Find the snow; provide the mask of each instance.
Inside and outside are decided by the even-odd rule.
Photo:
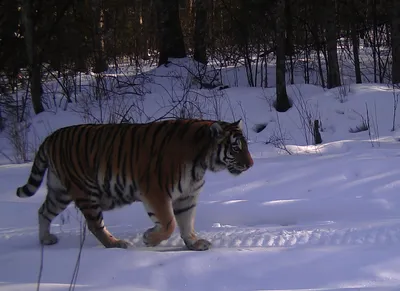
[[[275,88],[232,87],[225,90],[190,90],[190,96],[199,102],[208,96],[217,96],[220,101],[218,111],[225,120],[243,118],[255,166],[236,178],[226,173],[208,173],[198,206],[195,226],[200,236],[213,242],[212,250],[201,252],[187,251],[177,230],[171,238],[155,248],[145,248],[141,239],[143,232],[153,225],[140,203],[104,214],[106,226],[116,236],[127,240],[133,245],[127,249],[104,249],[88,231],[80,250],[82,216],[72,205],[53,221],[52,230],[61,239],[57,245],[41,247],[38,242],[37,211],[44,199],[46,191],[45,182],[34,197],[22,199],[15,196],[16,188],[26,183],[32,163],[13,164],[3,157],[0,169],[0,290],[15,291],[36,290],[41,267],[40,290],[69,290],[71,282],[75,283],[75,290],[121,291],[156,290],[230,290],[400,290],[400,195],[400,159],[398,121],[392,132],[393,110],[393,89],[385,84],[352,84],[345,87],[345,94],[338,89],[325,90],[319,86],[296,83],[286,87],[294,105],[287,113],[276,113],[267,101],[274,98]],[[141,118],[160,116],[172,108],[166,107],[169,99],[183,93],[170,73],[180,70],[173,66],[152,70],[153,85],[146,84],[148,91],[142,103],[148,115]],[[60,127],[82,122],[82,115],[75,111],[72,103],[67,110],[48,111],[32,118],[32,128],[27,135],[36,145],[50,132]],[[307,124],[307,117],[321,120],[322,145],[313,145],[312,136],[302,124]],[[368,108],[370,131],[352,133],[348,130],[361,124]],[[12,157],[12,148],[3,132],[0,142],[2,150]],[[267,127],[257,135],[250,129],[257,123],[266,123]],[[212,117],[212,103],[208,112],[204,117]],[[244,76],[237,72],[223,76]],[[76,279],[73,274],[78,266]]]

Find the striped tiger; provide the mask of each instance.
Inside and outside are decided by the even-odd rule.
[[[191,250],[208,250],[211,246],[210,242],[197,236],[194,227],[196,203],[200,192],[205,182],[204,178],[206,170],[215,172],[227,169],[232,175],[238,175],[252,167],[253,160],[248,150],[248,145],[242,130],[242,119],[232,123],[220,121],[189,119],[178,119],[139,124],[83,124],[61,128],[46,137],[36,154],[27,183],[17,189],[16,194],[20,198],[33,196],[41,184],[47,168],[47,194],[44,202],[38,210],[39,230],[39,239],[42,245],[51,245],[58,242],[58,238],[50,232],[50,223],[58,215],[73,201],[85,218],[89,230],[105,248],[127,248],[129,243],[112,235],[105,226],[102,212],[133,203],[137,201],[142,202],[154,226],[143,233],[143,241],[146,246],[156,246],[171,236],[177,224],[186,247]]]

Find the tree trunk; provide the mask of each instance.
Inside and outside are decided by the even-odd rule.
[[[108,68],[108,66],[105,54],[104,41],[104,33],[103,29],[104,25],[104,13],[103,9],[102,0],[92,0],[93,18],[93,34],[94,56],[94,60],[95,62],[93,72],[98,73],[105,72]]]
[[[157,0],[157,12],[159,36],[159,52],[160,52],[158,65],[160,66],[168,62],[168,58],[182,58],[186,57],[186,52],[183,37],[179,14],[179,0]]]
[[[285,42],[286,44],[285,35],[285,10],[286,0],[280,0],[277,4],[278,6],[277,11],[278,9],[276,20],[276,42],[277,46],[276,55],[276,100],[275,109],[279,112],[285,112],[292,107],[291,106],[286,90],[285,67]]]
[[[35,37],[35,25],[33,21],[33,10],[33,0],[22,0],[22,21],[24,28],[24,36],[27,55],[29,66],[30,88],[33,107],[35,114],[38,114],[44,111],[41,98],[42,94],[41,77],[41,65],[38,45],[37,45]]]
[[[293,28],[292,19],[293,21],[292,12],[290,8],[291,6],[291,0],[286,0],[285,11],[285,18],[286,36],[285,53],[288,57],[289,55],[290,67],[290,84],[294,84],[294,66],[293,57],[294,53],[293,36]]]
[[[391,38],[392,52],[392,82],[395,84],[400,83],[400,5],[399,1],[395,0],[393,0],[392,19],[391,24],[392,22],[391,29],[391,34],[392,40]]]
[[[326,3],[326,29],[327,49],[328,59],[327,57],[328,64],[328,68],[327,85],[328,89],[341,86],[340,73],[338,61],[337,48],[337,36],[336,31],[335,10],[336,12],[335,5],[335,0],[327,0]]]
[[[206,45],[208,29],[207,24],[207,17],[206,0],[195,0],[195,14],[196,12],[195,18],[194,41],[194,59],[200,63],[207,64],[207,47]]]
[[[362,83],[360,66],[359,53],[359,38],[356,30],[356,26],[354,22],[352,22],[351,27],[351,35],[353,51],[354,61],[355,70],[356,82],[357,84],[361,84]]]

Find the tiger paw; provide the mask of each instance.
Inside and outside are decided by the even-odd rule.
[[[160,244],[162,242],[160,241],[155,239],[154,236],[154,232],[156,231],[156,227],[153,227],[144,232],[143,237],[143,243],[144,243],[146,247],[154,247]]]
[[[40,238],[40,243],[43,245],[53,245],[57,243],[58,243],[58,237],[56,235],[49,233]]]
[[[186,247],[190,250],[199,251],[203,251],[207,250],[211,248],[212,243],[207,240],[203,239],[197,239],[197,240],[193,242],[184,240]]]
[[[114,243],[109,247],[114,248],[118,248],[127,249],[129,247],[130,243],[124,240],[118,239],[116,239]]]

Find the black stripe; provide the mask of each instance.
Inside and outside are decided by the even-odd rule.
[[[37,162],[34,162],[33,166],[32,167],[32,171],[31,169],[32,173],[35,173],[33,174],[38,175],[43,176],[46,170],[46,168],[43,168],[45,169],[39,167],[37,164]]]
[[[55,196],[54,199],[60,204],[64,206],[62,207],[66,207],[71,201],[72,200],[66,200],[62,199],[59,195]]]
[[[95,218],[96,221],[99,222],[103,221],[103,215],[101,211],[100,210]]]
[[[74,201],[77,206],[79,207],[83,204],[87,204],[86,203],[90,204],[92,202],[86,198],[76,198]]]
[[[170,182],[169,180],[170,185],[170,189],[171,193],[168,193],[171,198],[172,198],[172,192],[174,192],[175,188],[175,182],[174,161],[172,161],[171,164],[170,171],[169,176],[170,174]],[[167,189],[168,187],[168,179],[166,179],[167,183]]]
[[[73,149],[76,145],[74,140],[72,138],[76,127],[72,127],[67,130],[62,132],[61,136],[57,139],[58,145],[57,143],[56,148],[54,154],[56,155],[60,153],[61,152],[65,154],[61,157],[59,157],[60,163],[59,163],[62,168],[62,172],[66,173],[72,179],[73,179],[75,170],[74,171],[74,166],[75,166],[72,162],[72,153]],[[68,161],[69,163],[66,162]]]
[[[191,190],[194,191],[192,192],[198,191],[204,186],[205,182],[205,180],[203,180],[203,182],[196,188]]]
[[[90,161],[91,147],[90,149],[89,144],[90,142],[89,137],[91,133],[92,129],[93,128],[87,127],[85,133],[84,131],[83,137],[86,142],[85,149],[85,158],[84,156],[87,165],[88,165]],[[93,138],[93,136],[90,137]]]
[[[50,206],[54,209],[58,209],[58,207],[57,203],[53,201],[53,196],[49,196],[48,195],[47,200],[50,205],[47,206]]]
[[[158,124],[155,130],[154,131],[152,138],[152,140],[150,152],[152,154],[154,153],[154,149],[156,144],[156,142],[153,142],[156,140],[157,136],[161,131],[164,128],[169,124],[166,122],[165,122],[163,123]]]
[[[25,185],[22,187],[22,191],[25,195],[29,196],[32,196],[33,192],[30,192],[27,185]]]
[[[29,176],[28,183],[29,184],[37,188],[40,186],[42,179],[37,180],[31,176]]]
[[[138,127],[139,126],[131,126],[130,136],[131,138],[130,145],[131,145],[129,149],[128,154],[130,158],[130,161],[131,177],[126,177],[130,179],[131,179],[131,183],[133,184],[134,188],[136,188],[135,182],[133,180],[135,179],[135,175],[136,163],[138,156],[136,156],[134,155],[135,151],[135,139]]]
[[[117,195],[119,200],[124,204],[128,204],[131,202],[127,200],[126,199],[124,196],[124,192],[122,188],[120,188],[118,184],[115,184],[114,189],[114,190]]]
[[[141,142],[143,145],[146,141],[147,136],[149,132],[152,128],[152,126],[155,126],[151,124],[150,125],[146,125],[144,128],[144,133],[142,139],[141,137]]]
[[[163,179],[162,181],[163,173],[163,169],[162,165],[164,154],[163,156],[160,152],[157,156],[156,164],[155,166],[157,173],[158,184],[160,189],[163,189]]]
[[[135,188],[134,184],[130,184],[132,185],[129,185],[129,193],[132,199],[133,199],[134,196],[136,191],[135,192]]]
[[[187,207],[180,209],[178,209],[174,210],[174,215],[179,215],[190,210],[196,206],[196,204],[192,204],[194,205],[191,205]]]
[[[183,167],[183,165],[180,165],[179,169],[178,167],[178,190],[181,194],[183,192],[182,187],[182,171],[181,167]]]
[[[183,197],[178,197],[180,198],[176,199],[177,203],[179,200],[179,202],[183,202],[189,199],[193,199],[193,196],[185,196]]]
[[[52,220],[42,213],[40,213],[42,217],[46,219],[47,221],[51,223],[52,221]]]
[[[101,130],[98,128],[92,128],[94,127],[90,128],[95,131],[94,135],[93,135],[91,140],[90,143],[88,141],[87,148],[88,152],[90,149],[90,152],[89,157],[91,153],[92,155],[93,153],[93,151],[97,150],[99,145],[102,143],[98,140],[102,138],[102,130]],[[98,164],[97,167],[95,168],[98,168]],[[96,158],[95,161],[96,163]]]
[[[139,124],[138,126],[138,130],[136,131],[134,135],[135,136],[134,151],[134,155],[136,161],[140,156],[141,140],[141,134],[143,131],[143,129],[141,125],[139,129]]]
[[[83,139],[82,137],[82,133],[85,129],[85,126],[80,126],[82,127],[78,127],[73,131],[72,138],[73,144],[72,148],[76,151],[72,152],[76,159],[77,165],[75,166],[79,168],[74,170],[75,174],[80,176],[79,173],[76,173],[76,170],[78,170],[82,173],[84,173],[84,168],[83,161],[80,157],[81,153],[81,144],[83,144],[84,149],[87,142],[87,139]],[[83,178],[85,177],[80,177]]]
[[[125,160],[122,156],[123,150],[122,150],[123,148],[126,144],[126,140],[128,135],[127,132],[129,129],[129,127],[127,126],[120,129],[119,128],[120,134],[120,143],[118,148],[117,157],[117,161],[120,162],[122,158],[124,162]],[[123,166],[121,170],[124,171],[125,169]]]
[[[100,223],[103,219],[102,213],[101,211],[96,215],[95,216],[89,213],[85,214],[85,216],[86,220],[98,223],[100,224]],[[103,228],[102,226],[101,228]]]
[[[200,166],[201,161],[203,160],[206,155],[207,150],[208,150],[207,146],[205,147],[203,147],[196,156],[192,163],[193,163],[193,165],[191,171],[191,175],[193,180],[196,180],[196,168]]]
[[[44,154],[44,148],[43,143],[42,145],[39,149],[38,154],[37,152],[37,157],[40,163],[45,164],[47,164],[47,160],[46,157],[43,157],[42,154]]]
[[[128,157],[124,157],[123,159],[122,157],[122,162],[121,169],[119,177],[121,178],[120,185],[123,188],[125,188],[127,175],[126,166],[128,159]],[[119,181],[118,179],[117,181]],[[130,159],[130,156],[129,157]]]
[[[183,139],[184,137],[191,128],[193,123],[193,122],[188,121],[190,122],[182,123],[178,123],[174,126],[176,126],[176,130],[179,131],[179,135],[178,138]]]
[[[47,209],[46,207],[47,213],[51,214],[54,218],[55,217],[59,214],[55,212],[54,212],[50,209],[47,207]]]
[[[205,135],[206,129],[205,131],[205,126],[202,126],[198,128],[194,133],[194,137],[196,141],[201,140],[203,140],[206,134]],[[209,127],[206,128],[209,129]]]

